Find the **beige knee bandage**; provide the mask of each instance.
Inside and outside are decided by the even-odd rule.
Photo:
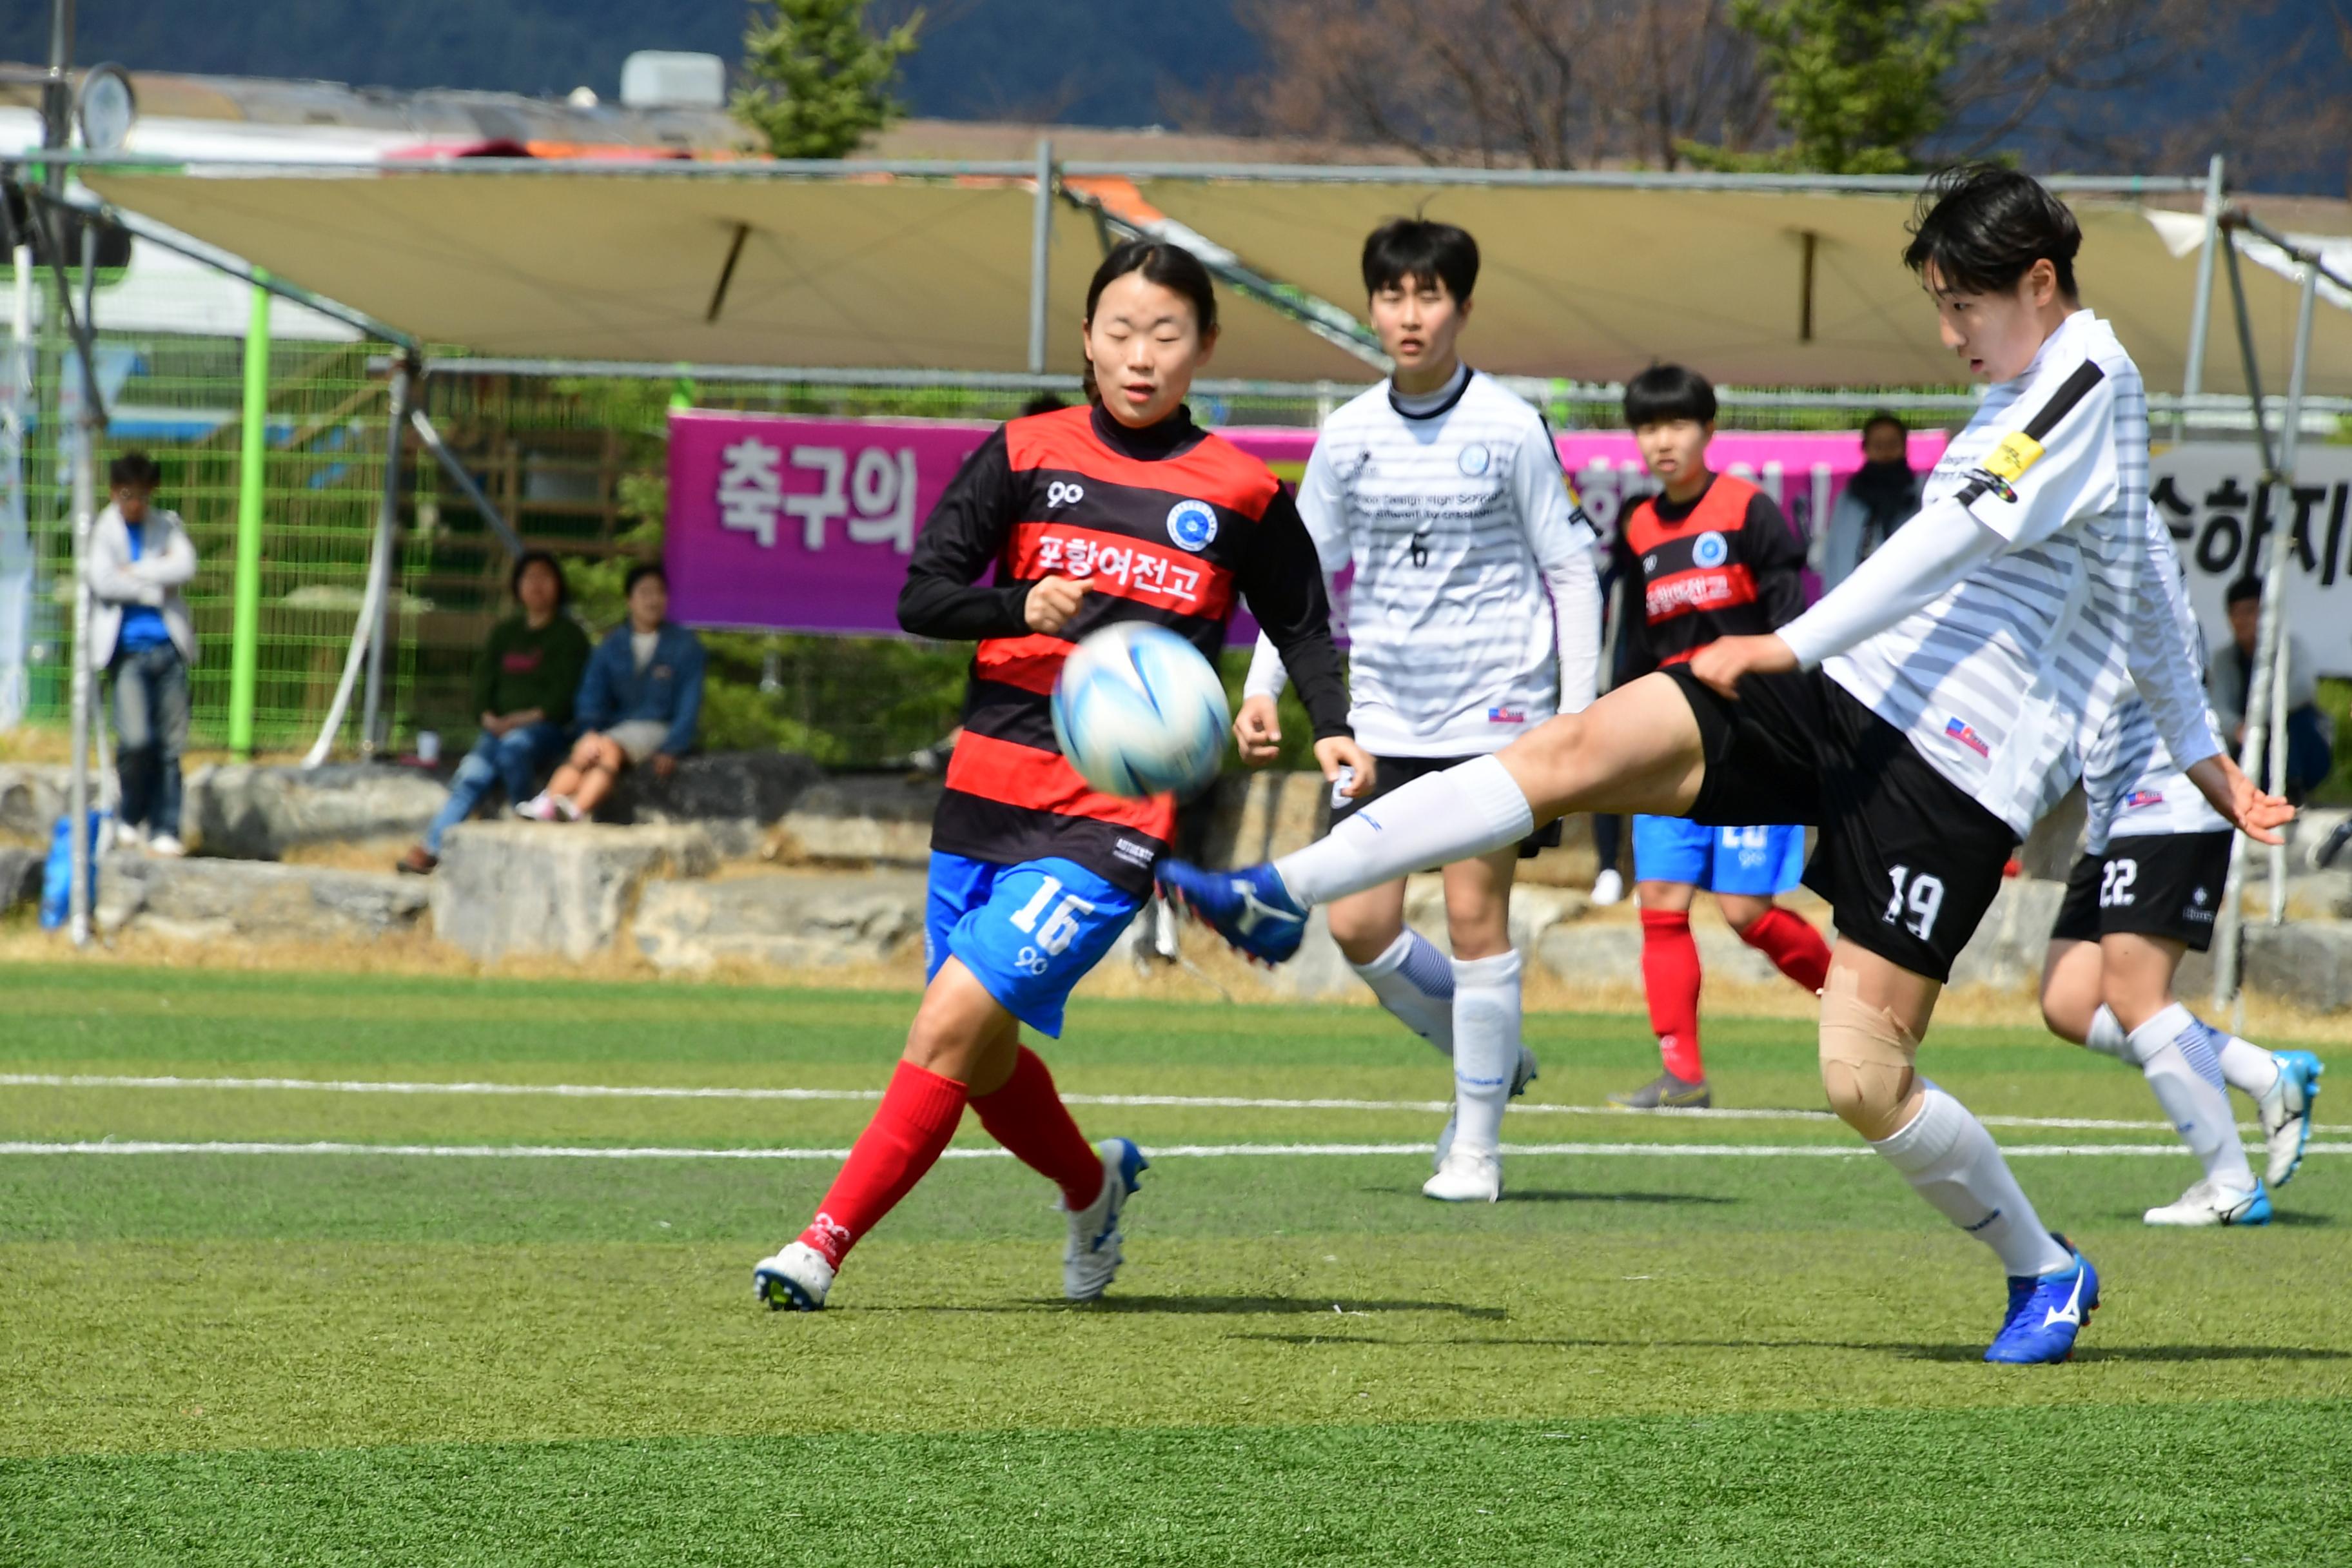
[[[1820,1019],[1820,1060],[1822,1081],[1830,1106],[1843,1121],[1869,1141],[1882,1141],[1902,1129],[1916,1112],[1920,1095],[1914,1070],[1919,1043],[1891,1012],[1863,1001],[1854,976],[1849,972],[1833,969],[1830,984],[1823,994]]]

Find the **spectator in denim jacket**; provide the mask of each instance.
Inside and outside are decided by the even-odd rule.
[[[667,576],[658,565],[642,564],[631,570],[625,582],[629,619],[604,639],[591,658],[574,710],[583,731],[567,760],[539,795],[517,807],[524,817],[549,822],[584,819],[608,796],[626,767],[648,765],[656,778],[667,779],[695,743],[703,693],[706,653],[697,635],[668,621]]]

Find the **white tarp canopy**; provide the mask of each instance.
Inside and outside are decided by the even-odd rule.
[[[1034,182],[1012,165],[569,163],[470,160],[407,168],[194,164],[86,169],[82,178],[111,203],[194,236],[425,340],[493,354],[586,360],[1010,372],[1025,369]],[[1074,183],[1128,177],[1149,206],[1226,247],[1256,272],[1358,310],[1361,238],[1384,217],[1414,211],[1470,227],[1486,254],[1470,357],[1498,373],[1612,381],[1661,359],[1685,360],[1727,384],[1865,387],[1950,384],[1964,380],[1900,256],[1914,201],[1898,182],[1521,174],[1388,169],[1116,168],[1069,163]],[[2117,195],[2072,192],[2086,237],[2078,269],[2085,301],[2112,320],[2157,392],[2180,387],[2203,226]],[[1218,374],[1286,381],[1369,380],[1368,366],[1273,310],[1227,290]],[[1100,232],[1087,212],[1057,203],[1052,230],[1047,368],[1075,370],[1083,287],[1099,256]],[[2265,384],[2279,386],[2291,356],[2295,288],[2271,268],[2243,268]],[[2352,395],[2352,313],[2323,310],[2311,356],[2311,391]],[[2218,282],[2205,390],[2243,391],[2226,287]]]

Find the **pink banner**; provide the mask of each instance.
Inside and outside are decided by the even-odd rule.
[[[898,636],[896,604],[915,536],[966,457],[996,427],[992,424],[918,420],[837,419],[681,410],[671,415],[667,556],[674,614],[685,624],[717,628]],[[1727,433],[1709,448],[1716,467],[1753,479],[1777,499],[1801,531],[1810,531],[1861,463],[1860,443],[1854,433]],[[1610,535],[1623,504],[1656,488],[1643,471],[1630,434],[1573,431],[1558,438],[1562,460],[1593,521]],[[1286,427],[1239,426],[1220,433],[1295,484],[1315,443],[1315,431]],[[1939,458],[1947,438],[1938,430],[1911,437],[1911,465],[1923,473]],[[1255,637],[1254,623],[1237,612],[1232,637],[1236,643]]]

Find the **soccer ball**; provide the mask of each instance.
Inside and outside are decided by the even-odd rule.
[[[1052,722],[1061,748],[1076,771],[1098,792],[1139,799],[1169,791],[1189,793],[1213,779],[1222,763],[1229,718],[1224,689],[1212,666],[1191,643],[1172,631],[1150,623],[1131,621],[1113,624],[1087,637],[1067,655],[1051,698]]]

